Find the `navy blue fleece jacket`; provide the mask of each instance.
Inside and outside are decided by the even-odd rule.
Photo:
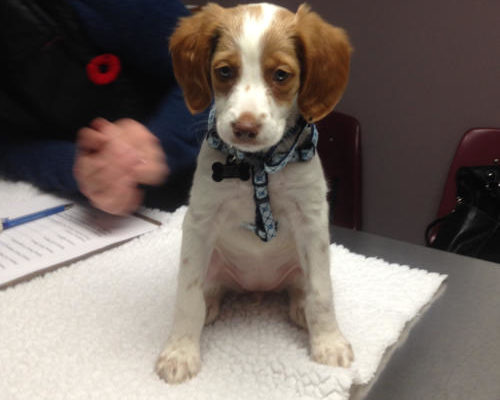
[[[188,111],[184,103],[181,91],[175,82],[167,45],[167,40],[177,23],[178,18],[189,14],[179,0],[68,0],[69,4],[74,8],[89,38],[107,52],[116,54],[122,59],[133,65],[138,70],[169,87],[166,95],[146,122],[146,126],[159,138],[166,154],[169,168],[172,175],[194,166],[206,120],[205,114],[194,117]],[[72,171],[76,149],[74,142],[58,140],[36,140],[13,144],[9,142],[9,135],[16,132],[1,132],[0,137],[0,173],[12,178],[30,181],[42,188],[70,193],[78,190]]]

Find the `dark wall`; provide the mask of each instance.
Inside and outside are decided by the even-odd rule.
[[[459,140],[465,131],[472,127],[483,126],[500,126],[500,0],[389,0],[383,1],[339,0],[309,0],[311,7],[329,21],[346,29],[350,35],[354,48],[350,81],[343,99],[336,109],[356,116],[362,124],[363,160],[363,230],[411,242],[422,243],[425,226],[436,214],[448,168]],[[295,10],[301,1],[288,0],[275,2]],[[220,1],[221,5],[234,5],[238,2]]]

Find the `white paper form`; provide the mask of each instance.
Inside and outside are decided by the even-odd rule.
[[[24,276],[43,271],[87,254],[134,237],[158,228],[157,224],[135,216],[123,217],[114,216],[100,211],[85,205],[76,204],[65,211],[8,229],[0,233],[0,286],[4,285]],[[51,197],[43,196],[32,201],[15,205],[7,215],[6,210],[2,210],[2,215],[6,215],[11,218],[63,204],[68,204],[67,200]]]

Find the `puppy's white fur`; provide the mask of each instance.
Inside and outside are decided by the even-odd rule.
[[[242,223],[255,221],[255,207],[252,183],[230,178],[216,183],[211,178],[212,164],[217,161],[225,162],[225,155],[203,143],[199,157],[188,210],[184,222],[175,316],[173,326],[166,347],[159,357],[156,368],[161,377],[171,383],[180,382],[195,375],[201,367],[199,342],[203,324],[212,322],[218,314],[220,299],[226,290],[247,291],[288,290],[290,297],[290,318],[310,332],[311,357],[319,362],[335,366],[348,366],[353,358],[352,349],[340,332],[335,319],[330,272],[327,190],[319,158],[315,156],[308,162],[292,163],[277,173],[269,175],[269,190],[273,214],[279,225],[278,236],[265,244],[253,233],[242,227]],[[245,151],[261,151],[279,142],[287,128],[295,123],[300,112],[308,121],[317,121],[333,109],[347,82],[350,47],[344,32],[328,24],[303,5],[295,14],[270,4],[249,5],[226,9],[209,3],[200,13],[183,20],[171,39],[171,49],[176,77],[183,88],[188,107],[196,113],[209,105],[213,94],[216,107],[217,131],[224,142]],[[221,66],[231,71],[230,79],[218,76]],[[288,73],[283,83],[276,78],[276,71]],[[239,126],[243,126],[244,141],[238,133]]]

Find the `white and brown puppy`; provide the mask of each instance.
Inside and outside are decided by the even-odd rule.
[[[270,171],[266,188],[273,219],[278,228],[267,242],[247,227],[257,218],[255,179],[245,180],[239,175],[217,182],[212,177],[213,163],[227,163],[229,151],[235,164],[246,162],[233,155],[266,154],[270,151],[286,154],[297,141],[299,147],[311,138],[295,136],[294,127],[301,118],[309,123],[318,121],[331,111],[339,100],[347,83],[351,48],[344,31],[327,23],[303,4],[295,13],[274,5],[263,3],[224,8],[211,3],[194,15],[183,19],[171,38],[170,46],[176,78],[183,89],[187,105],[192,113],[203,111],[214,101],[214,130],[226,152],[204,141],[200,152],[189,204],[184,223],[175,315],[172,329],[165,348],[157,361],[156,370],[164,380],[174,383],[193,377],[200,369],[200,337],[203,325],[212,322],[218,315],[220,298],[226,290],[249,291],[288,290],[290,297],[290,318],[309,331],[312,358],[318,362],[334,366],[349,366],[353,359],[351,347],[338,328],[333,305],[330,271],[327,188],[319,158],[315,153],[306,161],[291,162],[279,171]]]

